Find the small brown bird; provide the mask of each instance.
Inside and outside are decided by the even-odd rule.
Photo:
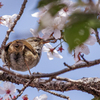
[[[4,63],[6,64],[9,69],[12,68],[13,70],[22,71],[26,71],[32,68],[37,65],[40,59],[42,50],[43,44],[47,42],[42,39],[37,37],[31,37],[27,39],[17,40],[16,40],[7,44],[4,50],[2,50],[1,54],[1,58]]]

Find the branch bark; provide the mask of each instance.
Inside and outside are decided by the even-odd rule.
[[[26,3],[27,3],[27,0],[24,0],[24,1],[21,7],[19,14],[18,13],[16,20],[15,18],[14,23],[10,29],[8,29],[8,30],[5,37],[4,41],[2,43],[1,48],[3,48],[6,44],[6,43],[9,38],[10,32],[13,31],[14,28],[17,23],[17,22],[21,17],[24,11]]]
[[[90,67],[95,65],[100,64],[100,59],[99,59],[92,61],[88,61],[88,63],[84,62],[85,63],[76,64],[75,66],[75,64],[67,68],[65,68],[59,71],[50,73],[42,73],[38,74],[40,73],[35,73],[31,75],[24,75],[16,73],[12,71],[6,69],[2,67],[0,67],[0,70],[4,71],[12,75],[16,75],[18,77],[29,79],[39,78],[46,77],[55,77],[56,76],[64,73],[67,72],[77,69],[86,67]],[[70,65],[67,65],[65,62],[64,65],[68,66]]]
[[[72,90],[78,90],[83,91],[98,97],[99,95],[100,97],[100,78],[83,78],[78,80],[74,80],[68,79],[66,82],[66,80],[62,78],[58,78],[57,80],[48,82],[46,83],[42,83],[46,81],[44,79],[37,78],[33,79],[33,80],[31,84],[28,85],[33,88],[35,87],[39,89],[39,88],[43,90],[47,90],[45,91],[50,90],[60,91],[62,92]],[[3,72],[1,73],[0,74],[0,80],[5,81],[9,81],[11,82],[20,85],[18,84],[22,84],[24,85],[30,81],[32,79],[27,79],[18,77],[14,75],[10,75],[7,73]]]

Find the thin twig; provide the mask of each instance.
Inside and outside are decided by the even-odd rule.
[[[83,54],[79,56],[81,56],[81,57],[84,61],[85,62],[88,64],[90,63],[84,58],[84,54]]]
[[[95,33],[97,41],[99,44],[100,46],[100,42],[99,33],[97,30],[95,30],[96,34]]]
[[[72,67],[67,64],[64,62],[64,65],[71,69]]]
[[[62,98],[70,100],[69,99],[69,97],[64,95],[53,92],[48,90],[43,90],[42,88],[42,90],[54,95],[55,95]]]
[[[23,88],[19,91],[20,93],[13,99],[11,100],[15,100],[20,96],[21,96],[24,91],[29,85],[33,80],[31,80],[25,84]]]
[[[3,48],[6,44],[6,43],[9,38],[10,32],[13,31],[14,28],[17,23],[17,22],[20,18],[22,15],[25,8],[25,6],[27,2],[27,0],[24,0],[23,4],[22,5],[19,13],[14,21],[14,22],[10,29],[8,29],[6,36],[2,43],[1,48]]]

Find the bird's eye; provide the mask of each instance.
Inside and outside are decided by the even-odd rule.
[[[34,38],[34,42],[37,42],[39,40],[35,39]]]

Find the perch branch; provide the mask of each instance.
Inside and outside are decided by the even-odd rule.
[[[90,67],[95,65],[100,64],[100,59],[99,59],[92,61],[88,61],[88,63],[86,63],[86,62],[75,65],[72,65],[71,68],[65,68],[59,71],[51,73],[40,73],[42,74],[35,73],[31,75],[24,75],[16,73],[12,71],[6,69],[2,67],[0,67],[0,70],[4,71],[12,75],[15,75],[22,78],[31,79],[37,78],[48,77],[55,77],[56,76],[64,73],[67,72],[77,69],[86,67]]]
[[[100,97],[100,78],[84,78],[77,80],[68,79],[66,80],[68,81],[64,81],[67,79],[64,79],[60,77],[58,77],[59,79],[55,81],[53,80],[47,83],[41,83],[46,81],[44,79],[36,78],[28,85],[33,88],[35,87],[39,89],[48,90],[53,90],[62,92],[66,91],[75,90],[79,90],[85,92],[86,92],[93,95],[97,97]],[[0,80],[4,81],[8,81],[19,85],[19,84],[23,84],[24,85],[30,81],[32,79],[27,79],[15,76],[16,75],[11,75],[7,73],[0,73]]]

